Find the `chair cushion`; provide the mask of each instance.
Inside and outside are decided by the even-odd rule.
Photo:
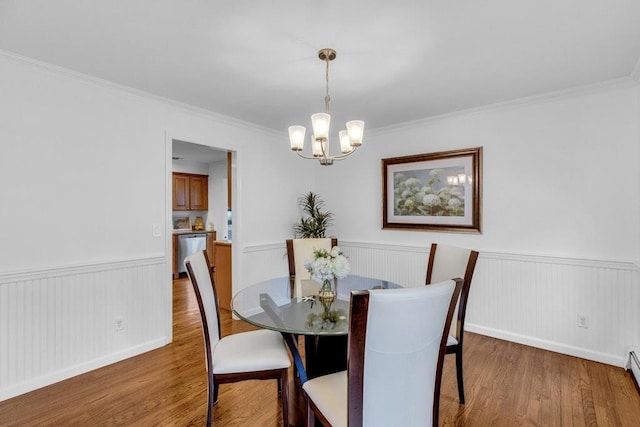
[[[330,423],[334,427],[346,427],[348,418],[347,391],[347,371],[342,371],[337,373],[326,375],[309,380],[303,384],[303,389],[319,410]]]
[[[458,344],[458,340],[453,336],[452,335],[448,335],[447,342],[447,346],[457,345]]]
[[[245,372],[285,368],[290,366],[290,360],[281,333],[269,330],[258,330],[225,336],[218,342],[213,352],[213,374],[219,374]]]

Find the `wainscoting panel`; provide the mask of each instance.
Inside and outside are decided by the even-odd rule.
[[[0,387],[0,401],[61,380],[164,345],[170,340],[171,310],[171,289],[165,257],[143,259],[0,275]],[[122,330],[116,330],[116,320],[122,320]]]
[[[238,284],[234,283],[234,287],[233,292],[236,293],[241,289],[252,284],[271,278],[288,276],[289,272],[286,245],[284,239],[282,243],[258,245],[248,246],[244,248],[241,274],[242,282]]]
[[[626,349],[640,340],[640,292],[638,284],[638,268],[634,263],[581,260],[534,256],[522,256],[492,253],[485,253],[480,256],[471,291],[467,319],[467,329],[472,331],[575,356],[623,367],[627,359]]]
[[[466,321],[466,330],[532,346],[618,366],[625,366],[628,359],[627,348],[640,342],[640,289],[638,279],[638,267],[635,263],[498,253],[489,253],[481,251],[473,279]],[[340,246],[349,257],[354,274],[373,276],[396,282],[405,286],[421,286],[425,280],[429,247],[408,247],[395,245],[341,242]],[[583,319],[583,327],[579,326],[579,319]]]
[[[638,266],[631,262],[577,259],[557,257],[489,252],[480,252],[471,288],[465,328],[473,332],[617,366],[624,367],[628,359],[628,347],[640,345],[640,292]],[[341,241],[340,246],[350,260],[352,274],[371,276],[395,282],[405,286],[421,286],[425,283],[429,246],[421,247],[347,241]],[[243,286],[268,278],[287,275],[286,251],[284,243],[245,247],[247,281]]]
[[[426,280],[426,271],[428,260],[429,248],[394,245],[386,245],[350,242],[341,242],[340,247],[348,258],[351,265],[351,272],[358,275],[374,277],[397,283],[405,287],[412,287],[424,285]]]

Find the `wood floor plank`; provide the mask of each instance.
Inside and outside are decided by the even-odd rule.
[[[459,405],[458,399],[454,356],[446,356],[441,394],[440,425],[447,426],[640,426],[640,397],[628,372],[618,368],[474,334],[466,333],[464,362],[466,405]],[[207,383],[199,314],[192,288],[186,279],[174,281],[174,340],[170,345],[26,394],[0,403],[0,426],[202,426],[206,418]],[[241,383],[220,385],[219,401],[214,412],[214,425],[219,426],[278,426],[282,423],[275,381],[246,381]],[[252,330],[253,326],[232,319],[230,313],[222,311],[221,326],[224,335]]]

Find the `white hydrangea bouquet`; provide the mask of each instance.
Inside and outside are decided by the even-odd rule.
[[[312,259],[307,260],[305,267],[309,272],[312,278],[318,282],[323,283],[326,281],[331,281],[335,278],[341,278],[346,277],[349,272],[350,268],[349,262],[342,252],[339,247],[335,246],[329,251],[322,249],[314,249]]]

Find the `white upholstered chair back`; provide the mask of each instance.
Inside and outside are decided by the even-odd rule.
[[[435,381],[441,341],[450,304],[455,287],[455,281],[448,281],[424,287],[370,291],[365,350],[363,401],[363,426],[431,426],[433,422],[433,406]]]
[[[431,279],[431,283],[437,283],[457,277],[464,278],[471,251],[470,249],[449,246],[438,244],[435,254]]]
[[[207,327],[202,329],[208,332],[211,351],[215,348],[220,338],[217,298],[215,292],[208,262],[204,251],[200,251],[189,256],[184,260],[187,267],[187,272],[192,282],[196,285],[194,288],[199,295],[199,300],[202,304],[201,311],[205,313],[202,320],[203,326]]]
[[[293,239],[293,249],[295,261],[295,266],[296,280],[306,280],[310,278],[310,274],[305,267],[305,263],[311,258],[312,258],[314,249],[322,249],[331,250],[332,238],[310,238],[308,239]]]
[[[472,250],[465,248],[437,244],[429,283],[437,283],[457,277],[464,279]],[[458,316],[458,311],[459,305],[457,303],[450,329],[450,335],[459,339],[456,320]]]

